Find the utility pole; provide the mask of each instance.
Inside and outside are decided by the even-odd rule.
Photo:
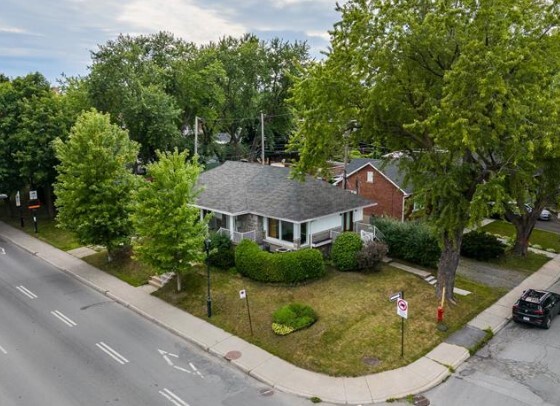
[[[195,138],[194,145],[194,155],[198,155],[198,116],[195,116],[195,123],[194,134]]]
[[[344,162],[343,183],[343,189],[346,190],[347,188],[347,174],[348,154],[348,138],[349,134],[347,130],[344,134],[344,138],[345,142],[344,147]]]
[[[261,153],[261,157],[262,165],[265,165],[265,144],[264,125],[264,113],[261,112],[261,146],[262,148]]]

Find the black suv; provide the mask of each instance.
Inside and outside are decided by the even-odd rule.
[[[547,329],[550,328],[552,318],[560,312],[560,295],[551,292],[531,289],[524,291],[522,295],[513,306],[512,311],[513,320],[516,322],[521,322],[540,326]]]

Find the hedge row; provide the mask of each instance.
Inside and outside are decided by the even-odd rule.
[[[259,246],[254,242],[250,240],[243,240],[237,247],[235,251],[235,265],[238,272],[243,275],[257,281],[266,282],[275,282],[294,283],[321,277],[325,275],[325,267],[322,254],[317,250],[307,248],[296,251],[283,253],[272,253],[261,250]]]
[[[385,218],[376,218],[371,221],[384,235],[384,240],[388,246],[388,255],[393,258],[402,259],[420,265],[433,268],[437,267],[438,262],[441,252],[436,236],[427,225],[419,222],[399,222],[401,221]]]

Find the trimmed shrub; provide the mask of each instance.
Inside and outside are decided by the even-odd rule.
[[[362,242],[359,235],[353,232],[342,232],[336,239],[333,244],[331,252],[331,258],[337,268],[341,271],[350,271],[358,269],[358,263],[357,254],[362,248]]]
[[[388,255],[393,258],[402,259],[409,262],[428,267],[436,268],[441,252],[436,235],[432,231],[425,223],[411,221],[405,222],[387,218],[374,218],[371,223],[379,228],[384,235],[384,240],[388,247]]]
[[[376,241],[371,241],[364,244],[362,248],[357,254],[357,261],[358,269],[363,270],[377,271],[380,270],[380,265],[382,262],[382,260],[388,252],[388,248],[386,244]]]
[[[290,333],[311,326],[317,319],[317,315],[310,306],[297,303],[291,303],[275,311],[273,315],[273,323],[272,328],[275,333],[281,335],[285,335]]]
[[[218,234],[213,232],[210,236],[210,253],[207,259],[208,264],[218,268],[227,270],[235,265],[235,258],[232,243],[228,236]]]
[[[209,265],[222,269],[226,270],[231,268],[235,266],[235,256],[233,247],[228,249],[224,249],[215,251],[210,253],[207,259]]]
[[[235,266],[239,273],[254,280],[264,282],[274,282],[295,283],[324,276],[326,271],[322,255],[318,250],[308,248],[297,251],[281,253],[272,253],[261,250],[259,246],[254,242],[250,240],[242,240],[235,250]]]
[[[494,236],[488,233],[477,230],[466,233],[463,237],[461,248],[461,255],[483,261],[494,258],[498,258],[504,254],[506,246]]]

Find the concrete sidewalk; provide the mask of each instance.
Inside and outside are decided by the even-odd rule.
[[[230,362],[257,379],[279,390],[305,397],[318,397],[326,402],[342,404],[358,404],[377,403],[425,391],[442,382],[456,368],[470,356],[466,347],[443,342],[423,357],[405,367],[376,374],[354,378],[332,377],[299,368],[229,333],[172,306],[139,288],[135,288],[65,252],[55,248],[0,221],[0,236],[23,248],[143,316],[212,353],[230,360]],[[552,285],[560,276],[560,257],[557,256],[537,272],[529,277],[525,281],[471,321],[465,329],[480,330],[491,328],[495,333],[506,324],[511,316],[511,307],[523,290],[530,287],[544,289]]]

